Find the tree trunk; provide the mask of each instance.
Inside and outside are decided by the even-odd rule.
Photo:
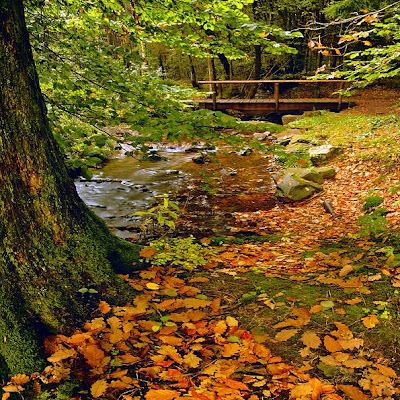
[[[60,152],[50,129],[29,42],[24,16],[22,0],[1,0],[0,6],[0,249],[0,370],[8,369],[10,373],[38,371],[43,365],[41,350],[41,336],[49,332],[66,332],[86,318],[100,298],[112,301],[125,301],[131,291],[115,274],[113,267],[124,268],[129,267],[133,259],[137,258],[137,247],[121,240],[110,234],[103,222],[90,212],[78,196],[73,182],[69,177]],[[81,288],[97,290],[98,294],[82,293]]]

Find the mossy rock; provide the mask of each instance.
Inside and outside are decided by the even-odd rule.
[[[280,177],[276,180],[276,196],[281,199],[285,201],[300,201],[309,198],[317,192],[323,191],[323,187],[316,183],[304,179],[297,175],[293,174],[288,174]]]

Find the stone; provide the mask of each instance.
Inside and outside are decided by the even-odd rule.
[[[192,161],[197,164],[202,164],[209,163],[211,161],[207,154],[206,153],[202,153],[192,158]]]
[[[297,143],[289,145],[288,145],[284,151],[289,155],[295,155],[293,154],[303,153],[308,151],[310,146],[304,143]]]
[[[323,178],[324,179],[332,179],[335,177],[336,173],[336,171],[334,167],[328,166],[324,166],[326,167],[320,167],[316,168],[316,170]]]
[[[292,145],[296,143],[310,143],[310,140],[309,140],[305,138],[301,135],[293,135],[291,139],[289,145]]]
[[[253,134],[254,139],[261,141],[265,141],[267,138],[271,136],[271,132],[267,131],[263,132],[257,132]]]
[[[339,153],[341,149],[338,147],[333,146],[328,144],[329,145],[324,145],[313,147],[309,149],[309,154],[311,161],[313,165],[317,166],[329,161]]]
[[[304,117],[313,117],[322,115],[322,114],[321,110],[315,110],[311,111],[306,111],[301,115]]]
[[[250,148],[247,148],[242,150],[236,153],[239,155],[242,156],[250,156],[253,152],[254,151]]]
[[[294,202],[303,200],[311,197],[314,193],[319,192],[323,190],[322,186],[316,183],[309,181],[298,176],[294,174],[287,174],[277,178],[275,182],[276,182],[276,196],[281,199],[285,201]]]
[[[277,144],[284,146],[288,145],[293,137],[297,135],[302,135],[303,131],[302,129],[295,129],[290,128],[278,133],[271,134],[271,138],[275,140]]]
[[[282,123],[283,125],[287,125],[292,122],[302,119],[304,117],[301,115],[293,115],[287,114],[289,115],[283,115],[282,118]]]
[[[322,184],[324,180],[323,176],[315,169],[299,168],[289,168],[285,170],[284,170],[283,174],[287,174],[294,175],[298,176],[308,181],[310,181],[318,184]]]

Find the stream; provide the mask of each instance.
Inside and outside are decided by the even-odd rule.
[[[78,179],[75,183],[79,195],[94,212],[105,221],[109,228],[118,236],[124,238],[130,238],[139,232],[142,218],[133,214],[138,211],[145,211],[157,203],[156,195],[173,194],[180,190],[187,178],[186,174],[179,170],[181,166],[190,161],[193,155],[185,152],[186,148],[175,146],[153,146],[153,149],[167,159],[159,161],[141,161],[136,158],[123,153],[108,161],[100,171],[90,180]]]
[[[105,221],[108,226],[118,237],[141,242],[140,227],[144,220],[141,216],[133,215],[138,211],[145,211],[161,202],[156,196],[168,194],[172,200],[178,203],[181,210],[175,234],[184,236],[193,235],[198,238],[204,237],[248,234],[234,228],[235,222],[235,212],[243,212],[269,209],[275,205],[275,196],[269,173],[272,161],[268,157],[256,156],[242,156],[228,148],[218,150],[218,156],[214,163],[208,164],[205,168],[192,162],[198,151],[203,152],[205,148],[192,148],[192,146],[181,146],[156,144],[151,149],[166,158],[159,161],[142,161],[125,153],[132,149],[126,149],[118,156],[108,161],[91,180],[80,179],[75,182],[79,195],[92,210]],[[205,180],[212,178],[215,184],[213,196],[203,187]],[[203,172],[203,179],[193,177],[193,172]]]

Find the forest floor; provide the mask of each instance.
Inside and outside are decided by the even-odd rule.
[[[203,238],[200,244],[188,241],[183,249],[171,248],[163,251],[181,255],[165,267],[154,246],[145,248],[141,254],[152,265],[147,269],[122,278],[138,291],[138,296],[123,308],[102,302],[92,321],[70,337],[58,336],[46,340],[50,366],[43,373],[29,377],[18,375],[3,389],[7,392],[21,391],[31,380],[38,399],[100,398],[134,400],[186,400],[295,399],[356,400],[400,398],[399,374],[400,370],[400,236],[397,232],[400,227],[400,121],[392,107],[399,93],[377,88],[358,99],[358,106],[338,114],[328,113],[294,122],[291,127],[305,127],[305,137],[341,146],[344,152],[328,163],[336,168],[336,178],[324,182],[324,191],[308,200],[291,204],[275,202],[272,189],[264,190],[265,177],[276,168],[273,158],[255,153],[247,156],[220,154],[209,164],[188,166],[196,178],[207,184],[213,206],[233,213],[231,236]],[[366,196],[382,196],[387,213],[383,228],[374,234],[376,221],[362,234],[358,223]],[[335,215],[328,214],[320,204],[328,199],[334,207]],[[235,169],[238,175],[221,178],[221,170]]]

